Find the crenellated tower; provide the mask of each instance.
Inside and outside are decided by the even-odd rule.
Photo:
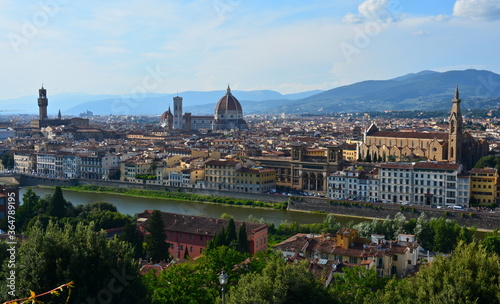
[[[39,108],[39,118],[40,120],[44,120],[48,119],[47,112],[48,101],[47,97],[46,88],[45,90],[42,84],[42,88],[38,90],[40,91],[39,92],[38,104]]]

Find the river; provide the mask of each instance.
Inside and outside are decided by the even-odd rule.
[[[302,212],[296,211],[254,208],[230,205],[175,200],[130,196],[125,195],[91,192],[82,192],[63,189],[64,198],[75,206],[79,204],[86,204],[97,201],[106,201],[116,206],[119,212],[131,215],[148,210],[157,209],[161,211],[188,215],[203,216],[218,218],[225,213],[230,215],[236,220],[244,221],[251,215],[257,218],[263,218],[265,222],[277,225],[284,221],[293,222],[304,224],[319,223],[323,221],[326,215],[319,213]],[[334,217],[343,225],[351,221],[355,223],[366,221],[366,219],[355,217],[338,215]],[[54,190],[49,188],[30,187],[36,194],[42,197],[49,194],[53,194]],[[20,188],[20,198],[27,192],[27,188]]]

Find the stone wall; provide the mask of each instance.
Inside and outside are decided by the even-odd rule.
[[[344,201],[340,204],[330,204],[328,199],[310,198],[293,198],[289,200],[288,210],[315,211],[345,215],[378,218],[385,219],[388,215],[392,218],[400,211],[407,219],[414,218],[418,218],[422,213],[426,213],[429,217],[433,217],[437,218],[445,216],[450,219],[456,220],[461,225],[486,229],[500,229],[500,212],[493,213],[472,211],[463,211],[448,209],[422,208],[404,207],[403,209],[400,205],[386,204],[369,204],[353,202]]]

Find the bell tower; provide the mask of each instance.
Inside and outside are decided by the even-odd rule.
[[[178,96],[177,96],[173,98],[174,111],[173,114],[173,129],[183,129],[183,123],[182,118],[183,114],[182,105],[183,98]]]
[[[459,163],[461,162],[462,151],[463,137],[463,122],[460,104],[461,102],[459,95],[458,85],[457,85],[454,97],[452,101],[452,108],[449,119],[449,131],[448,154],[448,161]]]
[[[45,90],[42,84],[42,88],[38,90],[40,91],[39,92],[38,104],[39,108],[39,118],[40,120],[44,120],[48,119],[47,114],[48,98],[47,100],[46,88]]]

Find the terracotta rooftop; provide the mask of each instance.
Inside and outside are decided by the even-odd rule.
[[[380,137],[403,138],[426,139],[428,139],[447,140],[449,136],[448,133],[438,132],[409,132],[387,131],[378,131],[369,135],[369,136],[374,137]]]
[[[220,219],[197,216],[192,216],[172,213],[162,212],[162,218],[165,225],[165,230],[188,233],[213,236],[224,228],[228,226],[229,220]],[[267,229],[267,225],[257,223],[245,222],[247,233],[248,236],[260,230]],[[137,215],[137,223],[141,226],[146,226],[149,219],[152,213],[152,210],[147,210]],[[235,221],[235,224],[237,231],[243,222],[239,221]]]

